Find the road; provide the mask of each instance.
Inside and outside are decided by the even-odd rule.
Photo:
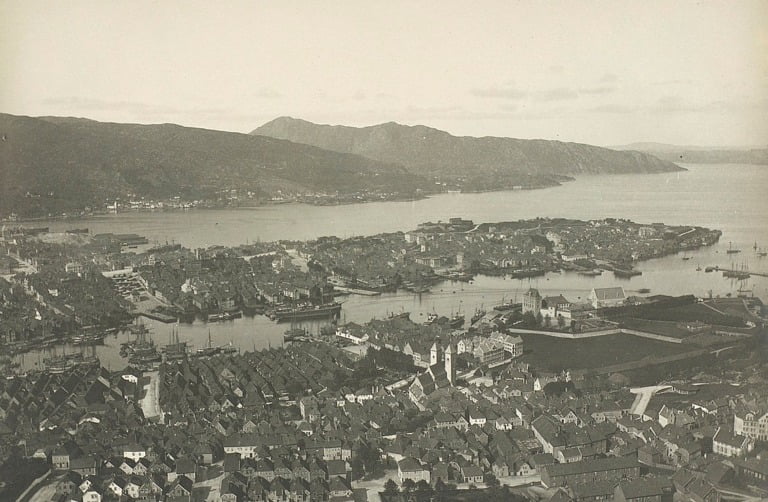
[[[636,388],[631,388],[630,392],[637,395],[630,409],[630,413],[636,415],[643,415],[651,399],[656,392],[670,388],[668,385],[655,385],[657,386],[652,386]]]
[[[164,424],[164,415],[160,407],[159,398],[159,377],[158,370],[144,374],[150,379],[148,383],[145,387],[145,394],[140,403],[145,418],[158,417],[159,415],[159,422]]]

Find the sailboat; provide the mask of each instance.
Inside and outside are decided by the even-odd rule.
[[[211,333],[209,328],[208,333],[208,342],[206,347],[200,348],[197,349],[196,354],[199,357],[213,356],[219,353],[221,349],[218,347],[212,347]]]

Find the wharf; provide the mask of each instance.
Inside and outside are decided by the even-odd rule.
[[[360,289],[343,286],[334,286],[334,289],[339,292],[345,293],[354,294],[365,296],[377,296],[381,295],[381,292],[377,291]]]
[[[712,270],[726,273],[735,274],[748,274],[751,276],[768,277],[768,273],[762,272],[756,272],[749,270],[744,270],[728,269],[715,266],[716,267],[712,267]]]

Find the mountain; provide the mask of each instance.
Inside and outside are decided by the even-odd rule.
[[[0,114],[0,215],[16,212],[24,217],[77,210],[89,205],[99,207],[106,199],[131,195],[159,199],[177,196],[188,199],[216,197],[217,193],[228,189],[250,190],[266,196],[282,191],[296,194],[321,191],[351,193],[370,190],[410,193],[427,184],[426,180],[410,173],[401,166],[279,139],[236,133],[185,127],[171,124],[147,125],[103,123],[85,119],[54,117],[37,118]]]
[[[674,162],[703,163],[712,163],[719,164],[724,163],[747,164],[768,164],[768,148],[762,147],[721,147],[683,146],[660,143],[634,143],[629,145],[622,145],[609,147],[616,150],[634,150],[646,152],[659,158]]]
[[[251,134],[273,137],[311,145],[334,151],[357,154],[381,161],[401,164],[416,174],[436,176],[534,176],[621,173],[648,173],[682,170],[679,166],[644,153],[631,151],[622,152],[589,145],[546,140],[527,140],[498,137],[457,137],[443,131],[424,126],[405,126],[393,122],[362,128],[322,125],[288,117],[281,117],[257,128]]]

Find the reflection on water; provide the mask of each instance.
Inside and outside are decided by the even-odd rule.
[[[481,306],[487,309],[503,301],[520,299],[524,291],[534,286],[544,294],[562,294],[573,301],[585,298],[593,287],[622,285],[630,293],[646,287],[654,294],[736,295],[741,287],[768,300],[768,278],[754,276],[741,283],[723,278],[720,272],[704,273],[705,266],[735,267],[768,273],[768,258],[759,258],[753,249],[754,243],[768,249],[768,197],[764,196],[768,180],[768,166],[687,166],[690,171],[670,174],[584,177],[563,186],[540,190],[475,194],[446,194],[419,201],[324,207],[290,204],[250,209],[154,213],[129,213],[75,221],[57,221],[34,223],[56,230],[88,226],[92,232],[139,233],[156,242],[175,241],[192,248],[216,244],[233,245],[257,240],[308,239],[324,235],[347,236],[413,229],[418,223],[458,216],[486,222],[533,218],[538,216],[589,219],[608,217],[626,218],[645,223],[692,224],[723,230],[723,238],[717,245],[685,254],[691,259],[682,261],[682,254],[643,262],[636,267],[644,274],[630,279],[616,279],[610,271],[594,278],[571,273],[555,273],[532,279],[516,280],[493,277],[478,277],[471,283],[443,282],[422,296],[406,292],[390,293],[376,297],[350,296],[345,299],[341,322],[363,322],[407,310],[415,322],[422,322],[430,311],[448,315],[459,310],[469,317]],[[198,348],[207,345],[209,328],[213,345],[234,344],[244,351],[282,344],[282,334],[292,325],[274,323],[262,315],[218,323],[180,324],[179,337]],[[107,338],[96,350],[104,365],[116,370],[126,364],[118,354],[120,343],[127,340],[126,333]],[[153,329],[153,340],[160,345],[168,343],[173,326],[146,320]],[[45,356],[36,352],[24,356],[23,367],[30,369]],[[313,332],[319,332],[321,322],[300,323]],[[743,252],[728,255],[729,241]],[[57,347],[57,353],[77,351],[78,347]]]

